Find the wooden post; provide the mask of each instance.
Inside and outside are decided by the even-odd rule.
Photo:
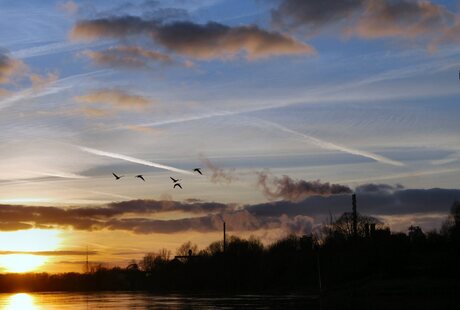
[[[352,207],[353,213],[353,237],[356,238],[357,238],[358,233],[357,230],[357,211],[356,198],[356,194],[353,194],[352,197],[352,203],[353,209]]]

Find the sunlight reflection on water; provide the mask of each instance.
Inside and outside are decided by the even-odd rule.
[[[158,295],[143,293],[129,293],[123,292],[117,293],[106,292],[102,293],[38,293],[0,294],[0,309],[19,310],[38,310],[49,309],[53,310],[62,309],[109,309],[113,310],[130,309],[168,309],[172,310],[191,309],[300,309],[314,309],[316,304],[315,299],[307,296],[293,295],[274,296],[252,295],[216,296],[192,295]]]

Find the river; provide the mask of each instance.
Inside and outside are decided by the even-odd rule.
[[[173,294],[167,295],[143,293],[121,292],[79,293],[63,293],[52,292],[48,293],[28,293],[0,294],[0,309],[17,310],[79,309],[103,309],[108,310],[131,309],[169,309],[173,310],[190,309],[318,309],[317,301],[313,298],[307,296],[297,295],[228,295],[224,296],[206,295],[189,295]]]

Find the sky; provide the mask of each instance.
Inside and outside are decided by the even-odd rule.
[[[460,152],[459,133],[460,5],[459,1],[401,0],[304,1],[298,0],[215,0],[25,1],[0,0],[0,240],[0,271],[15,271],[11,262],[21,259],[43,272],[82,271],[88,249],[90,262],[123,266],[163,247],[173,251],[188,239],[202,248],[221,237],[221,226],[224,219],[230,234],[245,237],[253,235],[268,243],[290,233],[307,234],[315,231],[331,214],[337,216],[351,208],[351,192],[357,192],[359,212],[381,218],[393,231],[406,231],[409,225],[420,225],[424,230],[439,229],[454,200],[460,200]],[[183,189],[173,188],[171,177],[179,179]],[[124,177],[116,181],[112,172]],[[204,175],[192,171],[201,167]],[[142,174],[146,182],[134,176]]]

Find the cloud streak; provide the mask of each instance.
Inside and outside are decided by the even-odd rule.
[[[404,166],[404,163],[390,159],[386,157],[370,152],[357,149],[333,143],[305,134],[298,132],[276,123],[268,121],[263,120],[259,120],[259,122],[280,131],[285,132],[303,139],[304,140],[309,143],[317,146],[324,149],[333,150],[342,152],[363,157],[371,159],[376,161],[382,163],[394,166]]]
[[[189,171],[157,163],[124,155],[115,153],[107,152],[91,148],[81,146],[77,146],[80,150],[88,153],[104,157],[123,160],[129,162],[140,164],[146,166],[157,168],[174,172],[189,175],[193,175],[193,173]]]

